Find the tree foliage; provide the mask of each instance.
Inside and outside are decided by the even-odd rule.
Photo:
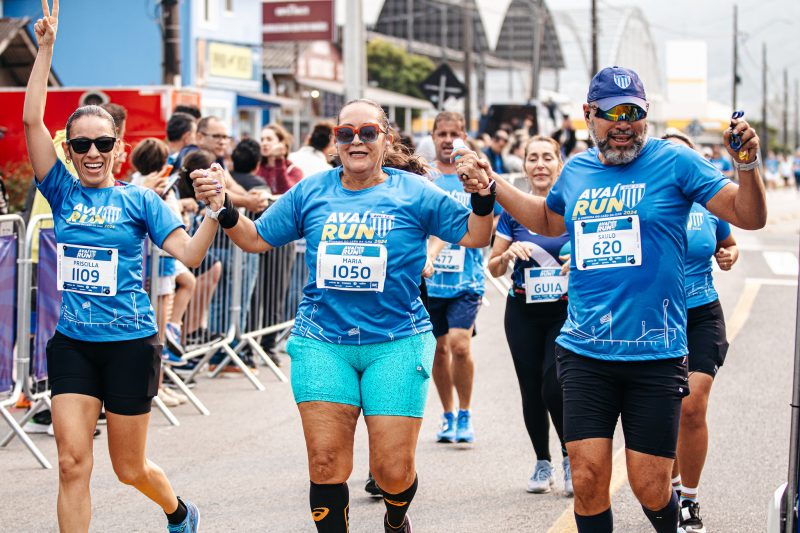
[[[376,84],[380,88],[420,98],[425,98],[417,86],[436,68],[430,59],[419,55],[409,54],[399,47],[379,39],[375,39],[368,43],[367,50],[367,69],[368,81]]]

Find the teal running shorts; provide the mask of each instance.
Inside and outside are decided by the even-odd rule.
[[[388,342],[362,345],[340,345],[292,335],[287,342],[286,349],[292,361],[291,372],[291,382],[296,403],[319,401],[347,404],[361,407],[365,416],[383,415],[422,418],[424,412],[434,356],[436,341],[430,331]]]

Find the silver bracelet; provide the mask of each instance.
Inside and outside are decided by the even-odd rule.
[[[734,167],[739,171],[749,171],[753,170],[758,167],[759,167],[760,163],[760,159],[757,153],[755,158],[752,162],[748,163],[741,163],[741,164],[734,160]]]

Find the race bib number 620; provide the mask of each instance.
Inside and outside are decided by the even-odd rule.
[[[605,268],[642,266],[641,235],[638,214],[618,217],[578,221],[574,221],[574,230],[576,245],[576,265],[579,270],[587,270]]]

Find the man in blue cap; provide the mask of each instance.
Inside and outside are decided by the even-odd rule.
[[[535,233],[554,237],[568,230],[573,252],[571,256],[568,318],[556,342],[557,369],[564,396],[564,435],[572,468],[575,497],[575,518],[580,532],[602,533],[614,530],[609,491],[612,465],[612,439],[617,420],[621,417],[625,441],[628,476],[633,491],[657,533],[674,533],[678,527],[679,503],[669,481],[675,454],[682,397],[688,394],[685,292],[683,287],[687,216],[694,201],[719,217],[743,229],[760,229],[766,222],[766,197],[758,169],[759,138],[744,120],[734,120],[723,135],[724,144],[739,170],[740,184],[735,185],[695,151],[647,136],[646,118],[649,107],[641,80],[633,70],[613,66],[600,71],[591,82],[584,110],[586,124],[596,147],[569,160],[546,199],[526,194],[495,176],[496,183],[486,181],[479,171],[490,169],[473,154],[461,150],[457,168],[468,192],[495,186],[498,202],[517,220]],[[731,148],[731,139],[741,140],[741,147]]]

